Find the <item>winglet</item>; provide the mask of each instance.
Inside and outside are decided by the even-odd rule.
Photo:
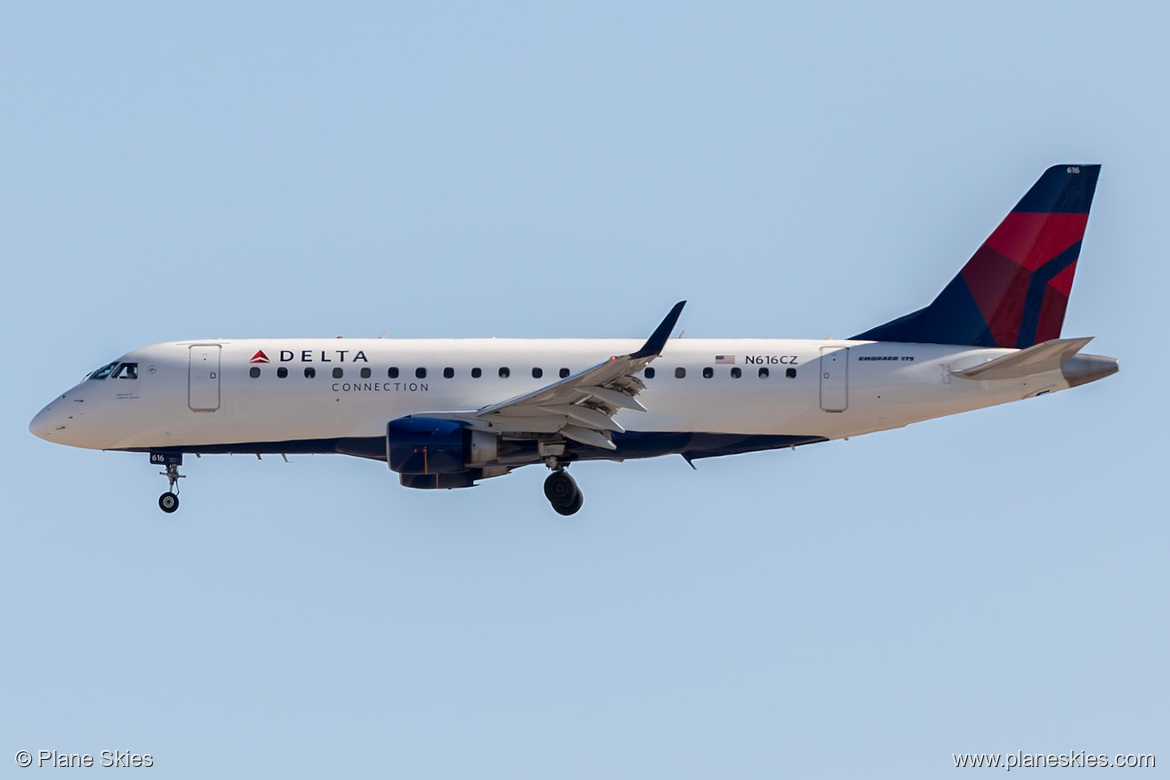
[[[635,359],[655,357],[660,354],[681,314],[682,310],[686,303],[685,299],[675,304],[675,305],[649,338],[642,348],[629,356]]]

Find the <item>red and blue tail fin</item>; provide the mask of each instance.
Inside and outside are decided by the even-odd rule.
[[[1025,348],[1059,337],[1099,171],[1100,165],[1057,165],[1046,171],[930,306],[852,337],[858,340],[951,344],[991,347]]]

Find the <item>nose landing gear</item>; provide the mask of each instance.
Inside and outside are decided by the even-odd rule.
[[[575,481],[572,477],[563,470],[563,466],[558,464],[546,480],[544,484],[544,493],[555,511],[562,516],[572,515],[581,509],[583,502],[583,496]]]
[[[159,453],[151,452],[150,457],[151,463],[164,465],[166,470],[159,474],[167,477],[169,481],[168,492],[163,493],[158,500],[159,507],[164,512],[169,514],[175,512],[179,508],[178,485],[178,480],[186,477],[178,473],[178,468],[182,463],[182,453]]]

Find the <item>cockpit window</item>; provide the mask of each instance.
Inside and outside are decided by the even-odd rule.
[[[103,366],[92,373],[89,378],[96,380],[105,380],[118,365],[118,361],[115,361]]]
[[[123,362],[112,373],[113,378],[135,380],[139,377],[137,371],[138,367],[137,363],[129,363]]]

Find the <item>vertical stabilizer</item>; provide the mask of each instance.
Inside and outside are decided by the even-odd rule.
[[[936,299],[927,307],[852,337],[859,340],[952,344],[992,347],[1025,348],[1059,337],[1099,171],[1100,165],[1060,165],[1048,168]]]

